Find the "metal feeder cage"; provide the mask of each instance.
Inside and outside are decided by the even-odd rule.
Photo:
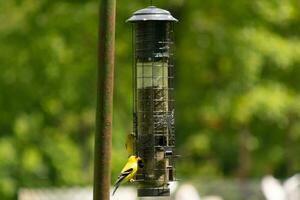
[[[174,104],[174,64],[173,60],[174,28],[174,22],[178,22],[168,11],[151,6],[137,11],[127,21],[132,23],[133,27],[133,53],[134,59],[133,70],[133,100],[134,132],[136,137],[135,144],[135,153],[142,158],[144,163],[144,167],[138,170],[136,178],[138,185],[138,197],[153,196],[170,196],[169,182],[175,180],[175,151]]]

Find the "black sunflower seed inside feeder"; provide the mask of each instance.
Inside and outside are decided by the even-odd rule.
[[[133,48],[134,58],[133,71],[134,125],[136,154],[142,158],[144,163],[144,167],[138,171],[136,178],[139,184],[138,189],[138,196],[169,196],[170,192],[168,185],[170,181],[174,181],[175,177],[175,168],[174,161],[176,156],[174,152],[175,148],[174,109],[174,75],[173,50],[173,42],[174,22],[178,21],[168,11],[151,6],[137,11],[127,20],[133,24]]]

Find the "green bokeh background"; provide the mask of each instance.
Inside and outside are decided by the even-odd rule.
[[[230,1],[222,0],[165,0],[153,2],[158,6],[170,10],[180,21],[176,26],[176,130],[178,152],[183,156],[177,161],[177,177],[183,180],[224,179],[258,179],[267,174],[273,174],[279,178],[285,178],[299,171],[300,167],[300,28],[300,4],[298,0],[254,0],[248,1],[234,0]],[[98,15],[98,0],[1,0],[0,5],[0,199],[7,200],[16,199],[18,188],[23,187],[54,187],[80,185],[91,185],[93,180],[93,149],[95,125]],[[131,26],[124,22],[134,11],[149,5],[149,1],[139,1],[117,1],[115,89],[114,102],[112,177],[116,177],[127,158],[124,146],[125,135],[132,130],[131,41]]]

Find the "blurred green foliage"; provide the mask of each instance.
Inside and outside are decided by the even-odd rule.
[[[207,1],[199,0],[156,1],[158,6],[169,9],[180,21],[176,26],[176,98],[177,102],[176,113],[177,139],[178,152],[183,155],[178,162],[178,178],[200,177],[237,177],[242,178],[259,177],[267,173],[272,173],[280,177],[286,177],[300,170],[300,86],[299,82],[300,72],[300,5],[298,0],[272,0],[234,1],[216,0]],[[94,0],[10,0],[0,2],[0,133],[0,199],[15,199],[19,187],[39,187],[92,184],[94,119],[95,114],[98,19],[98,2]],[[113,144],[113,177],[116,177],[126,159],[126,152],[124,148],[125,136],[131,130],[132,102],[131,89],[131,26],[124,21],[136,10],[149,5],[149,1],[118,1],[117,10],[116,57]]]

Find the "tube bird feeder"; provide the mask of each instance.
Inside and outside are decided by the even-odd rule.
[[[137,172],[136,180],[138,183],[138,197],[153,196],[170,196],[170,191],[168,187],[170,181],[175,181],[175,153],[174,94],[174,64],[173,60],[174,30],[174,22],[178,22],[168,11],[152,6],[136,11],[127,21],[132,23],[133,29],[133,90],[133,131],[135,135],[135,153],[143,159],[144,167]]]

